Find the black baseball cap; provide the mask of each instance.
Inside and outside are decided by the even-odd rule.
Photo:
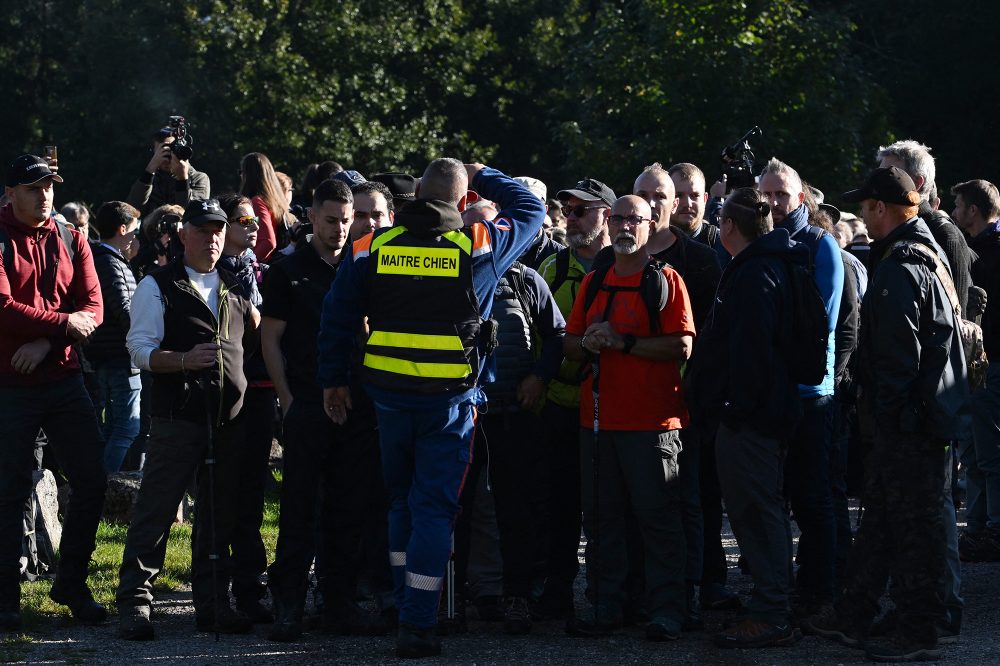
[[[370,180],[382,183],[387,186],[392,194],[394,200],[411,201],[415,200],[415,190],[416,180],[412,175],[401,173],[380,173],[372,176]]]
[[[617,197],[612,189],[600,181],[590,178],[585,178],[575,184],[573,188],[562,190],[557,193],[557,199],[564,201],[572,197],[591,202],[596,201],[601,201],[605,203],[609,206],[613,205]]]
[[[869,174],[861,188],[849,191],[842,195],[843,200],[850,203],[856,203],[869,199],[905,206],[919,205],[920,197],[916,191],[916,187],[910,176],[896,166],[876,168]]]
[[[227,217],[216,199],[196,199],[191,201],[187,204],[181,221],[185,224],[191,224],[198,227],[210,224],[217,224],[224,227],[228,221]]]
[[[63,178],[49,168],[48,162],[43,157],[27,154],[15,159],[8,167],[5,183],[6,187],[15,187],[19,185],[33,184],[47,178],[51,178],[56,182],[63,183]]]

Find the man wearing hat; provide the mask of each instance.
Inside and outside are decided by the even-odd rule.
[[[415,194],[417,179],[411,175],[399,173],[380,173],[372,176],[371,180],[382,183],[387,186],[392,195],[393,208],[397,211],[407,204],[417,199]]]
[[[573,582],[579,570],[578,557],[581,512],[579,440],[580,363],[564,360],[557,376],[550,381],[542,416],[548,442],[546,468],[549,478],[548,545],[545,588],[535,609],[535,615],[555,618],[571,614],[573,609]],[[558,192],[556,197],[563,204],[562,212],[566,217],[568,247],[543,261],[538,271],[549,286],[563,317],[568,319],[583,278],[590,270],[599,251],[610,244],[607,220],[617,198],[612,189],[599,180],[586,177],[572,187]]]
[[[892,577],[898,618],[895,631],[886,637],[864,641],[867,657],[879,661],[909,661],[939,659],[937,623],[944,613],[939,580],[944,576],[946,537],[942,511],[945,463],[951,444],[968,433],[962,411],[970,398],[953,294],[954,288],[943,253],[925,223],[918,216],[919,195],[911,177],[895,166],[875,169],[861,188],[843,194],[843,201],[861,203],[863,218],[873,238],[871,280],[862,305],[859,353],[859,416],[863,437],[870,442],[865,478],[864,517],[850,556],[846,590],[834,613],[810,617],[806,629],[857,646],[869,632],[888,578]]]
[[[63,181],[40,156],[22,155],[8,166],[4,193],[9,202],[0,209],[0,439],[4,451],[0,465],[0,630],[16,630],[20,625],[20,563],[24,505],[31,493],[36,434],[43,428],[72,491],[63,529],[59,569],[50,596],[57,602],[69,606],[75,618],[96,624],[106,618],[106,610],[94,601],[85,582],[104,499],[103,442],[91,400],[86,391],[74,343],[90,336],[103,320],[103,302],[90,248],[84,236],[51,220],[54,183]]]
[[[229,545],[236,512],[236,459],[242,447],[244,428],[240,413],[247,382],[243,370],[243,335],[259,325],[259,313],[241,293],[235,275],[216,267],[225,241],[227,218],[215,199],[191,201],[186,207],[179,234],[185,254],[141,280],[133,297],[127,345],[134,365],[157,374],[151,398],[152,422],[142,485],[127,536],[117,596],[121,637],[130,640],[152,640],[153,628],[149,618],[153,582],[163,566],[168,531],[192,474],[197,471],[199,509],[193,529],[192,589],[198,630],[241,634],[252,630],[249,618],[231,608],[228,592]]]

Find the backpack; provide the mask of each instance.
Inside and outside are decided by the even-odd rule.
[[[968,382],[971,390],[979,388],[985,381],[989,363],[985,352],[983,331],[980,325],[963,317],[959,298],[951,275],[934,250],[919,242],[901,240],[892,245],[883,258],[899,247],[910,247],[934,261],[935,273],[942,285],[953,308],[965,358]],[[982,301],[982,307],[985,308],[986,296],[985,292],[979,297]]]
[[[829,336],[828,320],[825,304],[814,279],[814,265],[811,258],[808,269],[790,261],[785,261],[787,270],[792,301],[791,338],[784,346],[786,353],[786,360],[792,379],[800,385],[815,386],[822,382],[827,372],[827,351]]]
[[[14,255],[14,248],[7,233],[0,227],[0,256],[2,256],[5,268],[12,266]],[[68,253],[71,264],[74,262],[76,254],[72,234],[68,228],[56,221],[55,225],[64,244]],[[58,257],[56,257],[56,263],[58,263]]]
[[[555,256],[556,271],[553,282],[550,286],[551,293],[555,295],[563,284],[567,281],[568,277],[570,261],[570,254],[571,250],[567,247],[557,252]]]
[[[665,264],[651,258],[644,268],[639,287],[608,286],[603,283],[607,274],[614,266],[614,253],[601,251],[595,258],[591,279],[584,294],[584,312],[588,312],[600,290],[608,291],[609,296],[602,319],[607,320],[614,296],[618,291],[639,291],[646,306],[649,319],[651,333],[655,335],[660,331],[659,315],[669,300],[669,286],[662,271]]]
[[[516,261],[502,277],[497,286],[490,316],[491,326],[496,330],[497,344],[492,351],[495,362],[495,376],[492,382],[483,387],[489,402],[516,404],[517,386],[530,371],[538,355],[539,338],[531,313],[524,276],[525,266]]]

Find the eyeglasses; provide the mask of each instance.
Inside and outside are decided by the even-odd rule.
[[[620,215],[611,215],[609,218],[609,223],[619,226],[626,224],[634,227],[644,222],[650,221],[650,218],[643,218],[636,215],[630,215],[626,216]]]
[[[242,216],[233,219],[235,222],[244,227],[248,227],[252,226],[259,227],[259,217],[255,216]]]
[[[575,206],[563,205],[561,210],[564,216],[569,217],[571,214],[578,218],[582,218],[586,213],[586,211],[593,209],[603,208],[606,206],[595,205],[597,206],[587,206],[583,204],[579,204]]]

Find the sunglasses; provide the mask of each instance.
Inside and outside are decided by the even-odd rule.
[[[643,218],[636,215],[630,215],[626,216],[620,215],[611,215],[609,218],[609,223],[619,226],[627,224],[633,227],[637,226],[642,223],[650,220],[650,218]]]
[[[244,227],[248,227],[253,226],[259,227],[259,217],[255,216],[241,216],[232,220],[233,221]]]
[[[564,216],[569,217],[571,214],[578,218],[582,218],[586,213],[586,211],[593,209],[604,208],[605,206],[598,205],[592,206],[587,206],[583,204],[577,204],[579,205],[572,206],[566,205],[562,206],[561,210]]]

